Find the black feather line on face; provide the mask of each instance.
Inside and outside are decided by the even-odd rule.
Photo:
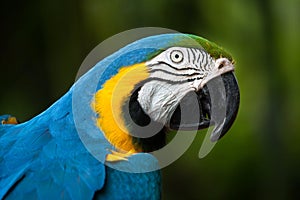
[[[161,61],[159,62],[154,64],[150,64],[149,67],[151,67],[159,65],[164,65],[169,67],[175,70],[181,71],[192,70],[199,70],[199,69],[191,67],[179,68],[177,68],[163,61]]]
[[[124,113],[123,117],[126,125],[128,129],[128,131],[134,135],[141,135],[144,133],[139,129],[136,127],[143,127],[148,126],[150,122],[153,123],[157,123],[158,126],[163,128],[154,135],[153,136],[145,138],[140,138],[133,136],[132,137],[132,142],[136,148],[137,149],[142,149],[143,152],[151,152],[159,149],[166,145],[166,127],[157,122],[151,121],[151,119],[144,111],[138,101],[138,92],[140,91],[141,87],[139,84],[133,91],[134,91],[129,99],[124,103],[123,108]],[[132,120],[135,124],[135,126],[131,126]],[[150,130],[146,129],[148,130],[146,131],[152,131]]]
[[[182,74],[175,73],[167,71],[168,70],[158,69],[154,69],[149,71],[151,72],[149,73],[160,72],[161,72],[175,76],[179,76],[177,77],[184,76],[188,76],[188,77],[200,75],[203,76],[203,73],[201,72],[196,72],[189,74],[186,73]]]

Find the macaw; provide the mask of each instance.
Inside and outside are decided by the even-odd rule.
[[[17,118],[10,115],[1,115],[0,118],[0,122],[1,122],[0,124],[18,124],[18,120],[16,119]]]
[[[219,105],[226,108],[226,115],[221,130],[215,131],[211,137],[212,141],[216,141],[224,135],[231,127],[236,117],[239,105],[239,89],[234,73],[234,62],[231,55],[222,48],[211,42],[201,37],[189,34],[172,33],[151,36],[136,41],[122,48],[111,55],[101,60],[97,64],[74,83],[70,90],[45,111],[28,121],[21,123],[11,116],[6,115],[1,118],[0,131],[0,199],[161,199],[162,186],[158,160],[150,153],[164,147],[166,143],[166,134],[171,130],[198,130],[219,125],[211,117],[212,102],[206,85],[218,77],[223,81],[226,94],[224,98],[225,104]],[[190,117],[183,118],[181,105],[185,105]],[[198,109],[194,108],[190,102],[191,96],[196,97]]]

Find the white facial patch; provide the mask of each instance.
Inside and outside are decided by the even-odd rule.
[[[139,92],[138,97],[138,101],[145,112],[154,120],[161,123],[165,124],[171,117],[177,106],[182,98],[191,90],[187,83],[185,84],[170,84],[162,81],[154,80],[147,83],[143,86]]]

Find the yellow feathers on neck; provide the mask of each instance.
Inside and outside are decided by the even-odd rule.
[[[135,85],[149,77],[146,65],[143,63],[133,65],[121,68],[118,73],[111,78],[105,82],[100,90],[96,92],[94,102],[91,104],[97,114],[99,114],[99,118],[97,120],[97,125],[103,132],[108,141],[119,150],[125,152],[140,152],[141,150],[134,146],[132,142],[132,136],[129,134],[123,118],[122,108],[126,100],[130,97]]]

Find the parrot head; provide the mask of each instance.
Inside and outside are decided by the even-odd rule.
[[[186,38],[196,43],[192,45],[180,37],[170,36],[154,36],[167,38],[160,40],[164,43],[159,50],[144,47],[140,50],[135,50],[123,55],[118,61],[112,63],[110,67],[114,69],[100,85],[99,90],[96,92],[92,106],[97,114],[97,125],[110,143],[118,149],[127,152],[150,152],[163,147],[166,141],[165,137],[169,130],[199,130],[214,126],[214,130],[211,136],[211,141],[217,141],[230,129],[236,117],[239,106],[239,88],[234,73],[234,62],[231,56],[224,49],[205,39],[197,36],[182,34]],[[213,112],[220,110],[224,109],[224,117],[213,117]],[[154,42],[155,38],[151,38],[146,41]],[[214,100],[212,94],[219,94]]]
[[[1,115],[0,118],[0,124],[18,124],[18,120],[13,116],[9,115]]]

